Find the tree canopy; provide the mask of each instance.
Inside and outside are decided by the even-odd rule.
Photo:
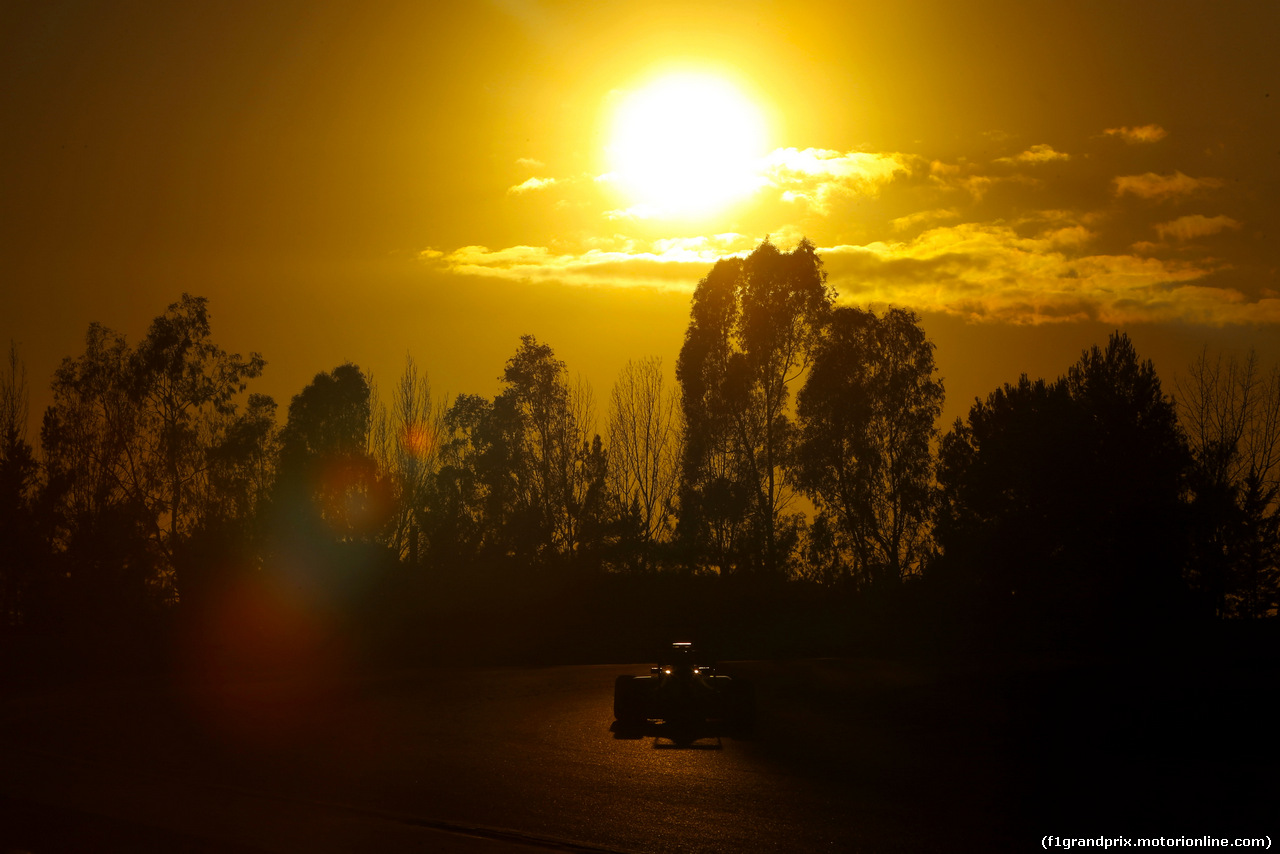
[[[767,240],[745,258],[721,259],[698,285],[693,296],[689,325],[677,365],[686,431],[680,503],[685,540],[726,571],[751,567],[775,576],[783,571],[787,550],[782,543],[796,534],[793,522],[786,514],[790,504],[786,473],[794,454],[794,427],[789,405],[792,385],[810,365],[813,350],[834,300],[814,245],[803,239],[791,252],[783,252]]]
[[[853,569],[861,582],[883,585],[920,572],[929,551],[934,500],[932,442],[944,395],[941,379],[936,378],[932,347],[913,312],[893,308],[878,316],[870,311],[843,307],[835,309],[815,349],[811,371],[798,397],[799,436],[795,479],[821,510],[834,518],[854,559]]]
[[[936,531],[946,568],[959,572],[990,601],[1020,601],[1033,607],[1115,620],[1121,615],[1166,613],[1180,586],[1184,543],[1182,489],[1188,459],[1172,401],[1163,392],[1151,361],[1140,361],[1128,336],[1112,334],[1105,349],[1090,347],[1064,377],[1050,383],[1025,377],[974,403],[965,422],[957,421],[941,443],[939,469],[942,502]]]

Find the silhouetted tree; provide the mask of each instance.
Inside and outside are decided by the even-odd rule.
[[[444,414],[441,437],[440,464],[437,476],[430,482],[431,494],[427,504],[427,540],[433,563],[443,568],[457,568],[484,553],[496,552],[505,506],[506,478],[501,471],[506,459],[494,459],[506,446],[494,447],[493,403],[478,395],[460,394]]]
[[[505,388],[492,402],[474,395],[459,395],[443,416],[440,468],[433,485],[428,518],[433,557],[450,563],[478,558],[525,567],[564,559],[598,565],[602,555],[600,539],[608,534],[611,503],[606,486],[607,461],[602,441],[591,433],[592,409],[590,389],[582,382],[570,385],[564,363],[555,358],[552,348],[524,335],[516,353],[508,362],[502,376]]]
[[[380,468],[389,478],[393,491],[393,514],[387,535],[389,547],[402,559],[416,564],[422,550],[429,493],[439,465],[441,436],[445,406],[433,398],[428,377],[420,372],[411,356],[406,356],[405,368],[393,394],[390,409],[381,404],[375,413],[373,431],[374,455]]]
[[[85,351],[79,358],[65,358],[56,371],[52,385],[53,404],[44,413],[41,438],[50,489],[57,497],[59,544],[64,546],[71,528],[105,512],[108,505],[130,501],[138,504],[147,478],[137,470],[143,455],[138,436],[138,415],[129,366],[131,354],[124,337],[95,323],[87,331]]]
[[[270,494],[276,475],[276,463],[279,453],[279,430],[276,423],[277,404],[270,396],[250,393],[243,413],[237,414],[228,425],[219,442],[209,450],[209,472],[206,497],[201,501],[202,515],[200,524],[205,527],[234,527],[248,536]]]
[[[565,496],[561,538],[566,552],[579,566],[599,568],[603,544],[615,506],[607,482],[608,456],[600,435],[595,432],[595,413],[593,392],[584,379],[578,377],[570,388],[570,406],[563,429],[572,449],[567,465],[562,468],[560,492]]]
[[[1165,395],[1151,360],[1141,361],[1127,334],[1112,333],[1105,350],[1093,345],[1069,371],[1066,379],[1072,399],[1083,413],[1095,472],[1104,477],[1104,487],[1094,506],[1103,527],[1095,530],[1094,540],[1100,547],[1099,571],[1107,573],[1122,605],[1131,614],[1140,609],[1159,610],[1182,592],[1181,571],[1186,559],[1185,515],[1182,497],[1190,459],[1172,398]]]
[[[49,613],[66,627],[84,630],[107,621],[133,621],[139,613],[160,598],[157,589],[164,581],[154,543],[160,532],[160,520],[144,502],[147,486],[154,482],[155,460],[146,456],[140,430],[140,414],[130,366],[131,352],[122,336],[94,323],[87,332],[85,351],[79,358],[65,358],[55,374],[52,386],[53,401],[44,414],[41,437],[46,473],[44,504],[48,511],[52,558],[49,570],[56,580],[47,591]]]
[[[270,396],[250,393],[244,411],[234,416],[218,443],[208,451],[209,467],[204,494],[197,499],[201,511],[195,526],[181,544],[174,558],[181,605],[197,610],[213,601],[215,594],[261,568],[261,556],[266,547],[267,510],[276,478],[276,464],[279,452],[279,429],[276,423],[277,404]]]
[[[799,438],[796,473],[797,484],[841,527],[842,540],[850,546],[855,574],[868,583],[882,585],[919,572],[929,548],[934,500],[932,442],[943,401],[943,385],[934,375],[933,348],[912,312],[893,308],[881,316],[854,308],[837,308],[815,350],[812,369],[798,397]]]
[[[564,363],[556,358],[550,347],[524,335],[516,353],[508,362],[502,378],[507,387],[494,401],[494,415],[504,428],[502,441],[508,442],[514,518],[518,530],[523,531],[535,557],[576,554],[583,544],[583,527],[595,506],[589,499],[603,488],[604,461],[602,445],[592,440],[592,402],[590,390],[582,381],[570,386]]]
[[[308,516],[321,522],[330,535],[340,541],[374,541],[381,535],[391,515],[390,490],[369,450],[371,422],[371,388],[367,378],[357,365],[346,363],[328,372],[320,372],[290,403],[286,424],[280,435],[278,498],[283,510],[303,522]]]
[[[569,514],[575,520],[574,539],[574,559],[579,568],[598,572],[616,552],[619,507],[616,497],[608,488],[608,457],[600,436],[596,433],[589,442],[584,441],[575,455]]]
[[[637,546],[640,566],[648,566],[652,558],[652,545],[669,535],[679,477],[680,431],[678,396],[664,392],[661,362],[656,358],[628,362],[620,372],[612,390],[609,426],[610,488],[630,514],[632,505],[639,521]]]
[[[1093,615],[1115,622],[1164,613],[1179,591],[1184,548],[1181,491],[1187,460],[1172,401],[1164,395],[1151,362],[1140,362],[1127,335],[1112,334],[1105,351],[1093,346],[1064,377],[1051,384],[1022,377],[1017,385],[1006,385],[972,407],[967,422],[958,421],[941,443],[939,476],[943,499],[936,531],[946,568],[981,588],[989,600],[1028,602],[1031,607],[1079,617]]]
[[[0,630],[26,622],[34,588],[45,557],[40,537],[36,503],[39,469],[32,447],[26,438],[29,396],[24,365],[19,357],[16,344],[10,343],[7,371],[0,375]]]
[[[803,556],[800,578],[828,587],[844,582],[854,576],[843,556],[850,553],[849,547],[842,541],[839,524],[827,512],[819,511],[805,530]]]
[[[493,412],[488,425],[490,436],[485,460],[491,498],[502,498],[503,507],[490,506],[504,517],[508,554],[526,563],[544,561],[565,547],[563,524],[565,497],[562,490],[562,474],[576,448],[576,436],[569,436],[570,392],[564,363],[556,358],[551,348],[527,334],[513,357],[508,361],[501,378],[507,387],[495,398]]]
[[[58,519],[58,543],[66,551],[75,543],[98,551],[71,556],[79,572],[113,573],[88,568],[102,565],[103,555],[116,554],[132,563],[122,578],[143,577],[153,593],[172,600],[174,555],[201,516],[200,499],[207,499],[212,449],[218,445],[235,418],[235,396],[246,389],[246,381],[259,375],[265,362],[255,353],[246,361],[213,345],[206,299],[185,295],[153,321],[137,349],[130,349],[124,337],[95,323],[90,327],[83,356],[65,359],[55,374],[52,405],[46,410],[42,431],[50,493]],[[145,543],[107,543],[114,538],[135,538],[141,534]]]
[[[1084,522],[1076,517],[1087,512],[1086,479],[1072,452],[1077,420],[1064,384],[1030,380],[1024,373],[1017,383],[994,390],[985,401],[975,401],[965,421],[958,419],[941,441],[938,476],[943,497],[935,533],[949,565],[993,599],[1028,594],[1028,588],[1045,586],[1050,578],[1067,569],[1046,566],[1047,559],[1060,554]]]
[[[1280,366],[1264,374],[1253,351],[1243,361],[1219,356],[1211,360],[1206,349],[1190,366],[1187,375],[1178,379],[1179,410],[1194,461],[1191,476],[1194,545],[1188,578],[1198,593],[1219,616],[1265,617],[1280,605]]]
[[[196,520],[198,513],[191,507],[209,471],[209,449],[217,443],[233,421],[236,409],[235,396],[245,391],[248,380],[260,376],[266,361],[254,352],[247,361],[213,344],[206,298],[185,295],[153,321],[134,355],[134,387],[139,395],[142,433],[150,445],[148,455],[160,466],[146,503],[159,509],[168,526],[159,543],[170,553]]]
[[[690,322],[677,364],[686,432],[682,470],[681,521],[685,539],[726,570],[745,563],[777,576],[784,570],[788,554],[780,548],[789,496],[784,473],[792,461],[794,428],[789,413],[790,386],[808,367],[814,342],[828,315],[832,299],[821,262],[812,243],[804,239],[792,252],[783,253],[767,240],[746,258],[722,258],[698,285],[693,296]],[[748,525],[734,523],[744,499]]]

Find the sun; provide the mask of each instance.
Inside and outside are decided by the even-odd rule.
[[[761,111],[729,81],[707,73],[685,72],[664,75],[623,96],[613,116],[607,152],[611,179],[631,202],[632,210],[642,216],[689,217],[711,214],[751,194],[761,183],[759,171],[766,144],[765,122]]]

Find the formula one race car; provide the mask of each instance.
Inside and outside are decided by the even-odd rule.
[[[736,736],[750,735],[755,722],[755,694],[753,684],[747,680],[718,674],[713,665],[698,663],[691,642],[672,643],[671,651],[659,665],[651,668],[649,676],[619,675],[614,684],[614,717],[619,724],[634,728],[658,721],[672,729],[717,735],[721,732]]]

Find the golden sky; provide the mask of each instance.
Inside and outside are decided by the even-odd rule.
[[[96,320],[138,339],[147,322],[184,291],[209,297],[216,339],[232,351],[262,351],[269,365],[258,387],[284,404],[317,372],[352,359],[389,387],[411,352],[440,392],[490,393],[522,333],[534,333],[593,385],[600,405],[625,359],[659,354],[671,370],[687,323],[689,294],[717,256],[751,250],[766,234],[785,247],[806,235],[817,245],[842,301],[906,305],[922,314],[948,388],[948,419],[1019,372],[1054,377],[1113,328],[1125,328],[1168,383],[1203,346],[1257,347],[1270,362],[1280,359],[1280,113],[1280,4],[1132,2],[597,2],[208,2],[16,0],[0,6],[0,337],[19,342],[38,414],[56,361],[81,351],[85,327]]]

